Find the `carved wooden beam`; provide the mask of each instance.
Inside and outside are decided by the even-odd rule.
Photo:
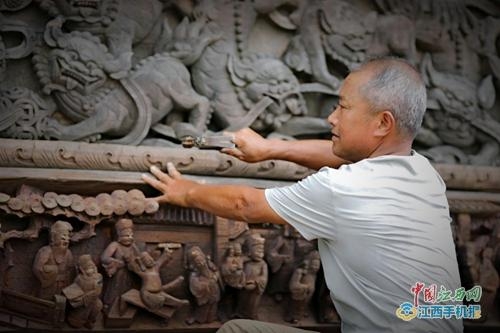
[[[269,161],[251,164],[242,162],[231,156],[210,150],[137,146],[130,146],[110,144],[92,144],[77,142],[49,141],[36,140],[30,141],[7,139],[0,139],[0,167],[21,167],[44,168],[105,170],[136,171],[148,171],[151,165],[156,165],[162,169],[166,169],[167,162],[173,162],[179,171],[187,174],[221,176],[232,176],[271,179],[300,179],[313,172],[311,170],[290,162],[280,161]]]
[[[33,186],[45,191],[52,191],[60,193],[77,193],[81,195],[93,195],[103,192],[110,192],[116,189],[130,190],[135,188],[141,190],[148,196],[156,196],[158,193],[141,179],[142,172],[123,171],[56,169],[29,168],[9,167],[0,167],[0,192],[6,193],[10,195],[14,195],[22,184]],[[231,177],[204,175],[194,175],[184,174],[184,177],[196,181],[202,181],[206,183],[226,185],[240,185],[244,184],[259,188],[265,188],[291,185],[295,181],[251,178]]]
[[[500,167],[495,167],[464,165],[440,164],[434,164],[434,166],[441,176],[449,189],[483,190],[500,191]]]
[[[268,161],[257,163],[245,163],[231,156],[212,150],[208,150],[138,146],[131,146],[108,144],[93,144],[78,142],[48,141],[28,141],[8,139],[0,139],[0,167],[62,169],[133,171],[146,172],[152,164],[165,170],[167,162],[173,162],[181,173],[196,175],[287,180],[291,181],[301,179],[314,171],[286,161]],[[500,168],[494,167],[463,165],[435,164],[435,168],[441,174],[449,189],[455,189],[485,191],[500,191]]]
[[[464,200],[450,199],[449,202],[450,211],[453,213],[482,214],[480,215],[491,215],[500,214],[500,205],[492,203],[487,201],[469,200]]]

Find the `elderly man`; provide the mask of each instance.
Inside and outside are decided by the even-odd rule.
[[[406,62],[393,58],[382,58],[369,61],[348,75],[340,90],[339,103],[328,118],[332,128],[332,140],[281,141],[264,139],[247,129],[236,133],[234,141],[237,147],[226,152],[248,162],[270,159],[284,159],[322,170],[291,186],[264,190],[243,186],[222,186],[201,184],[184,179],[172,165],[168,164],[168,175],[153,167],[151,171],[157,179],[144,175],[142,179],[163,193],[156,199],[160,203],[169,203],[187,207],[196,207],[224,217],[251,222],[289,223],[308,240],[317,239],[326,281],[336,308],[342,319],[342,332],[462,332],[462,319],[424,319],[402,320],[395,315],[402,303],[415,300],[410,287],[416,283],[441,286],[454,291],[461,286],[451,230],[449,211],[443,180],[424,157],[412,150],[412,143],[420,127],[426,107],[426,88],[418,72]],[[292,327],[284,329],[272,324],[242,320],[229,322],[221,327],[220,332],[292,332]]]

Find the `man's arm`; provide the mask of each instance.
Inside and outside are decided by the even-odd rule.
[[[225,148],[220,151],[236,157],[243,161],[250,162],[257,162],[274,159],[289,161],[317,170],[324,166],[328,166],[336,168],[341,165],[349,162],[334,155],[332,151],[332,142],[329,140],[305,140],[289,141],[278,139],[266,139],[261,136],[249,128],[246,128],[230,134],[234,135],[234,142],[237,148]]]
[[[162,193],[162,195],[154,199],[159,203],[168,203],[184,207],[196,208],[204,210],[218,216],[253,223],[261,223],[265,222],[269,223],[282,224],[287,223],[269,205],[265,197],[264,190],[253,188],[248,186],[226,185],[211,185],[201,184],[190,180],[184,179],[181,175],[175,168],[172,163],[167,163],[168,174],[162,172],[156,166],[152,166],[150,171],[156,178],[143,174],[142,179],[147,183]]]

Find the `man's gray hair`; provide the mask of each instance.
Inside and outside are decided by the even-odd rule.
[[[361,87],[360,91],[371,105],[374,111],[388,110],[391,111],[396,120],[397,127],[403,135],[408,135],[413,139],[420,128],[426,108],[426,101],[427,101],[425,84],[419,73],[413,66],[403,59],[392,57],[383,57],[369,60],[354,71],[370,70],[373,74],[370,80]]]

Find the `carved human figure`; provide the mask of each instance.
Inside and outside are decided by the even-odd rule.
[[[494,255],[493,259],[494,265],[498,272],[500,272],[500,224],[496,222],[496,225],[492,233],[492,243],[495,244],[494,249]],[[498,296],[500,297],[500,291]]]
[[[68,300],[71,306],[68,315],[67,320],[70,325],[76,328],[86,327],[92,329],[103,307],[103,303],[100,299],[103,285],[103,276],[98,272],[97,268],[90,255],[84,254],[79,257],[78,262],[78,275],[73,283],[62,291]]]
[[[118,301],[118,297],[128,290],[133,287],[133,276],[126,266],[140,254],[139,248],[134,240],[133,227],[133,222],[131,219],[123,218],[116,222],[115,228],[118,239],[109,244],[101,255],[101,261],[104,268],[109,279],[103,297],[104,305],[111,306],[116,301]]]
[[[298,236],[297,232],[290,226],[286,225],[281,231],[283,232],[270,241],[271,244],[266,253],[266,260],[269,265],[271,273],[269,277],[269,283],[267,287],[267,292],[274,297],[275,300],[279,302],[283,299],[283,295],[289,292],[288,286],[290,279],[294,270],[295,258],[295,243]]]
[[[218,304],[221,298],[222,280],[219,272],[215,265],[211,264],[210,260],[198,246],[193,246],[188,253],[188,258],[189,266],[191,271],[189,275],[189,289],[196,301],[194,312],[191,317],[186,320],[187,324],[200,323],[208,323],[218,320],[217,316]]]
[[[37,296],[44,299],[52,299],[54,295],[60,294],[63,288],[70,284],[74,276],[74,267],[73,256],[69,248],[70,234],[73,229],[70,223],[58,219],[50,228],[50,244],[39,249],[36,255],[33,265],[33,271],[40,284],[40,288]]]
[[[471,214],[461,213],[456,215],[456,249],[462,285],[467,288],[471,288],[477,280],[478,275],[477,270],[478,263],[475,257],[475,248],[473,243],[471,240]]]
[[[289,307],[289,312],[286,320],[293,323],[298,323],[306,314],[306,309],[315,291],[316,279],[317,274],[320,267],[320,259],[318,251],[311,251],[304,259],[299,267],[295,269],[290,280],[289,286],[291,298],[291,303]]]
[[[237,303],[237,297],[240,289],[244,288],[245,282],[244,263],[248,258],[243,255],[241,243],[233,242],[228,245],[226,256],[221,266],[221,273],[224,284],[224,293],[222,303],[223,303],[224,313],[231,317]]]
[[[245,275],[243,270],[245,258],[242,253],[242,248],[240,243],[236,242],[230,244],[228,248],[227,255],[221,267],[221,273],[224,283],[228,286],[233,288],[240,289],[245,285]]]
[[[165,306],[170,306],[176,308],[184,305],[188,305],[190,301],[183,299],[179,299],[167,293],[165,290],[170,288],[170,284],[162,285],[160,270],[161,266],[171,259],[171,250],[166,249],[158,259],[156,260],[146,251],[141,252],[140,256],[129,264],[129,268],[137,274],[142,279],[142,285],[140,291],[140,296],[142,301],[148,310],[152,311],[156,311]],[[179,277],[174,283],[183,278]]]
[[[245,284],[238,294],[238,302],[236,314],[236,317],[244,318],[257,319],[258,317],[258,309],[262,295],[266,287],[268,280],[268,269],[267,264],[264,260],[264,247],[265,239],[259,234],[255,233],[248,236],[246,243],[249,253],[248,255],[250,260],[246,261],[244,266],[245,280]]]
[[[490,247],[486,247],[483,251],[482,256],[481,263],[479,267],[479,284],[482,288],[482,293],[481,300],[482,318],[487,319],[489,312],[493,311],[495,304],[495,299],[498,289],[500,285],[500,279],[499,274],[495,268],[493,263],[494,255],[494,250]]]

